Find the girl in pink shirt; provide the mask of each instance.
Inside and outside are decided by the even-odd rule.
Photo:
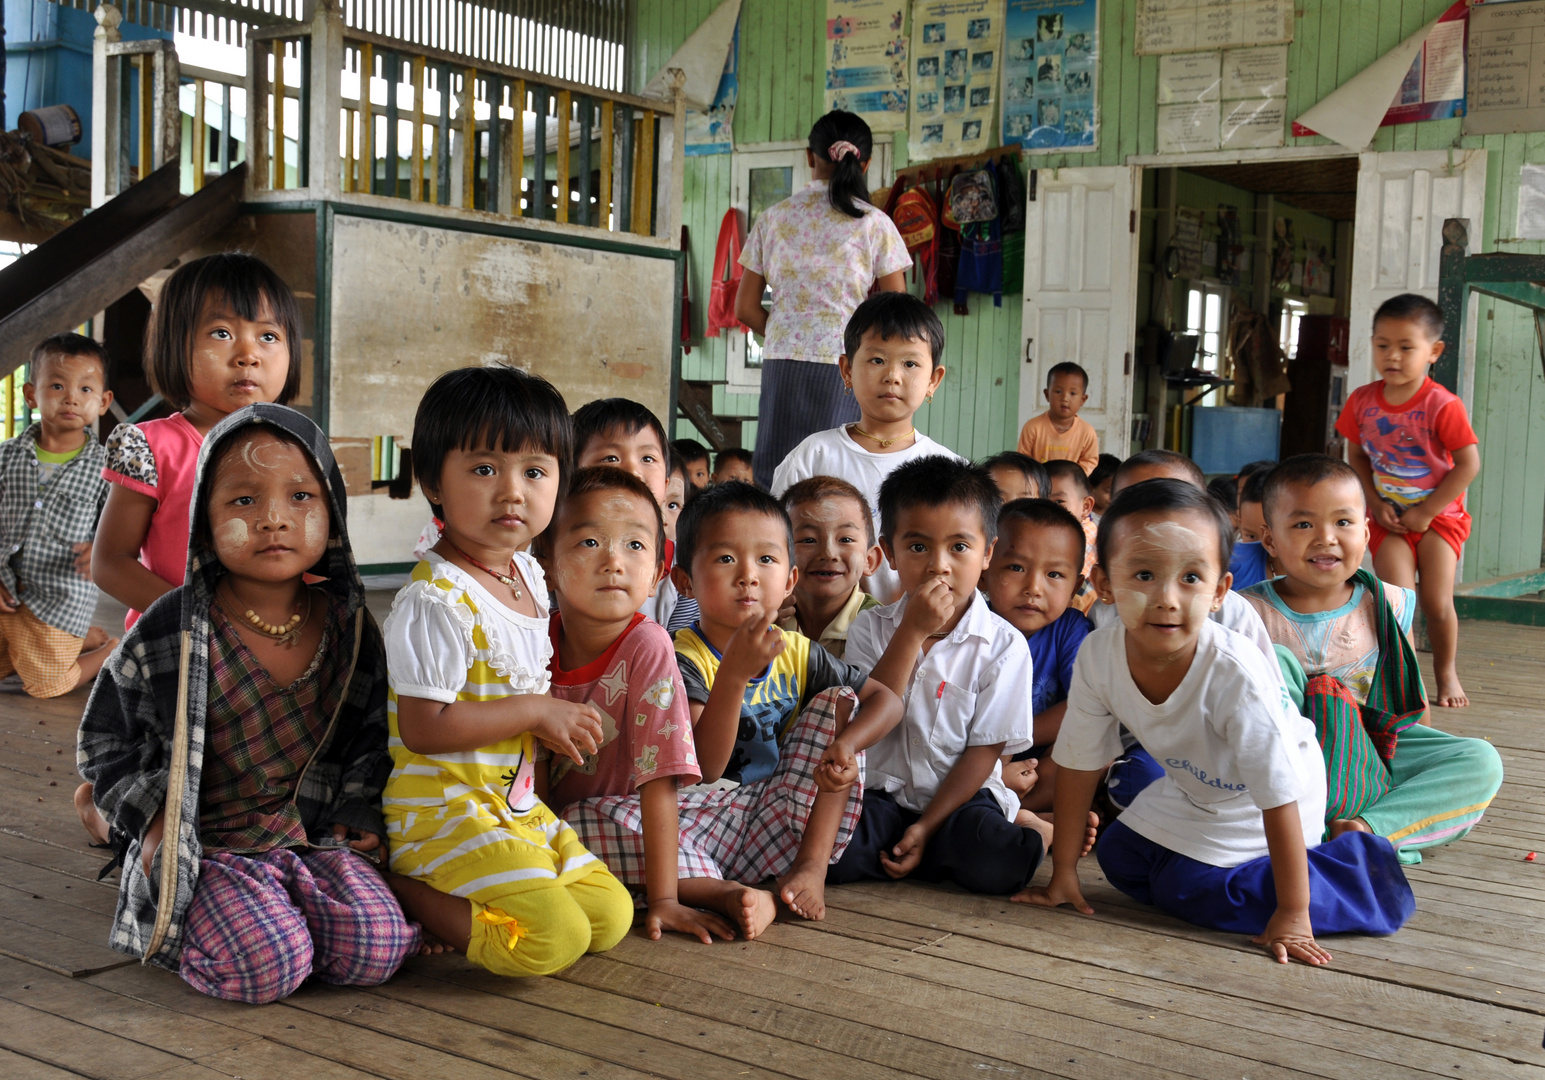
[[[231,412],[257,402],[288,403],[298,389],[300,373],[300,316],[295,296],[281,278],[258,258],[241,252],[212,255],[183,265],[166,281],[154,309],[146,340],[147,373],[153,390],[180,411],[166,418],[118,426],[107,440],[103,476],[112,485],[99,525],[91,563],[98,586],[130,608],[126,628],[156,599],[184,581],[189,536],[190,506],[199,451],[206,434]]]

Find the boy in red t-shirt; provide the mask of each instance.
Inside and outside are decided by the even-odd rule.
[[[1349,462],[1361,478],[1368,504],[1370,544],[1378,577],[1391,584],[1417,590],[1432,645],[1437,688],[1430,701],[1435,706],[1462,707],[1469,704],[1455,670],[1458,630],[1453,591],[1460,551],[1470,532],[1470,517],[1464,506],[1464,493],[1481,468],[1477,442],[1462,401],[1427,375],[1444,348],[1442,311],[1434,302],[1417,294],[1402,294],[1383,303],[1373,316],[1372,361],[1382,379],[1353,390],[1335,429],[1348,439]],[[1384,544],[1392,533],[1405,543]]]

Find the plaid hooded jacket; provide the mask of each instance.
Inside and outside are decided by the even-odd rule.
[[[95,685],[79,730],[77,757],[80,774],[93,783],[95,803],[107,821],[123,869],[109,946],[170,970],[178,968],[185,918],[197,884],[202,849],[197,831],[209,688],[210,606],[223,569],[213,551],[197,540],[205,531],[210,462],[220,446],[251,424],[271,424],[296,435],[307,449],[328,489],[332,528],[326,552],[312,573],[327,579],[319,586],[344,599],[349,630],[336,640],[353,654],[344,669],[349,686],[298,786],[295,799],[309,836],[319,839],[335,823],[385,836],[379,797],[391,767],[387,744],[385,655],[380,632],[365,605],[365,593],[346,537],[344,484],[324,434],[304,415],[280,405],[258,404],[233,413],[210,432],[199,455],[185,583],[157,600],[126,635]],[[141,861],[141,840],[156,814],[165,809],[164,839],[147,876]]]

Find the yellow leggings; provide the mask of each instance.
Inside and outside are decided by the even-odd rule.
[[[472,900],[472,929],[467,955],[469,960],[496,974],[512,977],[552,975],[568,967],[588,952],[603,952],[615,946],[626,934],[633,923],[634,903],[627,889],[606,869],[597,869],[576,882],[542,888],[530,888],[482,903]]]

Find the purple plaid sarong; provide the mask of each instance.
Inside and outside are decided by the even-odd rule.
[[[786,873],[797,855],[808,817],[819,793],[813,774],[836,731],[838,702],[845,697],[857,703],[852,689],[836,686],[816,696],[785,735],[777,767],[770,777],[734,789],[683,792],[679,797],[678,878],[727,879],[752,884]],[[566,808],[562,815],[583,842],[624,883],[635,888],[645,885],[643,826],[639,795],[584,799]],[[850,788],[830,862],[835,863],[846,849],[863,807],[863,754],[859,754],[859,780]]]
[[[385,982],[419,946],[420,930],[408,921],[382,876],[355,852],[336,849],[298,851],[279,849],[257,854],[208,853],[200,861],[200,874],[187,918],[178,974],[188,983],[208,996],[263,1005],[289,996],[310,975],[333,984],[371,986]]]

